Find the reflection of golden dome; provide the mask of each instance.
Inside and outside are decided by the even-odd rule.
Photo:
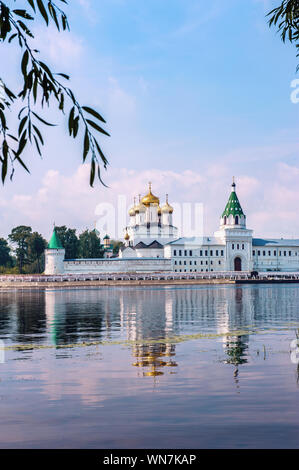
[[[168,202],[168,195],[166,195],[166,202],[162,207],[162,212],[164,213],[168,213],[172,214],[173,212],[173,208]]]
[[[155,204],[159,205],[159,198],[153,195],[151,191],[151,183],[149,183],[149,191],[147,195],[143,197],[141,201],[143,205],[147,207],[151,205],[151,204]]]

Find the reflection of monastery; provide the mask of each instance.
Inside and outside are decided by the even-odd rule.
[[[163,272],[167,271],[182,272],[192,272],[263,271],[299,271],[299,239],[261,239],[253,238],[253,231],[246,228],[246,217],[243,211],[236,193],[236,185],[233,181],[229,198],[221,217],[219,230],[209,237],[177,238],[178,229],[172,225],[173,208],[168,201],[168,195],[164,205],[160,206],[160,199],[152,193],[151,184],[147,194],[129,210],[130,221],[125,234],[125,245],[120,251],[118,257],[106,259],[92,259],[64,260],[65,252],[58,239],[55,230],[46,252],[46,274],[120,272]]]
[[[116,289],[112,297],[110,289],[39,290],[25,291],[20,295],[12,296],[10,292],[0,292],[2,311],[0,329],[0,335],[9,339],[12,343],[43,344],[51,344],[55,347],[103,341],[127,341],[131,356],[130,363],[141,376],[157,376],[176,372],[180,362],[173,339],[196,333],[195,324],[199,333],[215,333],[219,335],[218,343],[222,344],[220,358],[222,362],[233,365],[236,370],[240,365],[247,361],[251,336],[246,334],[247,329],[264,328],[267,321],[271,324],[283,322],[289,324],[297,321],[297,312],[294,306],[298,304],[299,296],[298,288],[292,287],[283,287],[270,293],[267,287],[258,289],[239,287],[203,287],[183,289]],[[35,350],[28,350],[27,354],[33,354]],[[57,354],[62,354],[62,350],[57,348]]]

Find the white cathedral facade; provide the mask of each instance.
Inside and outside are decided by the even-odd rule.
[[[245,216],[236,193],[236,185],[233,181],[229,198],[221,217],[219,230],[215,232],[213,236],[197,237],[184,237],[178,238],[178,229],[172,225],[173,207],[169,204],[167,194],[165,203],[161,208],[159,198],[153,194],[150,183],[148,193],[135,204],[129,211],[130,221],[124,237],[125,245],[120,249],[118,257],[107,259],[79,260],[64,260],[64,251],[56,239],[55,228],[52,238],[46,251],[46,274],[75,273],[120,272],[163,272],[167,271],[180,272],[202,272],[269,271],[292,272],[299,271],[299,239],[259,239],[253,237],[253,230],[247,228]]]

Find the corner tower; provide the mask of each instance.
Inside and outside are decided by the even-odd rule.
[[[54,225],[53,233],[46,250],[45,251],[45,274],[49,275],[62,274],[64,273],[64,265],[65,251],[56,232],[56,228]]]

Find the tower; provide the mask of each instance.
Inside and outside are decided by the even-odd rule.
[[[251,271],[253,263],[252,260],[252,237],[253,231],[246,228],[246,217],[243,211],[236,192],[236,185],[233,177],[230,196],[220,219],[220,231],[215,232],[215,236],[223,240],[225,244],[225,271]]]
[[[65,251],[56,232],[56,228],[54,225],[52,236],[45,252],[45,274],[49,275],[62,274],[64,273],[64,265]]]

